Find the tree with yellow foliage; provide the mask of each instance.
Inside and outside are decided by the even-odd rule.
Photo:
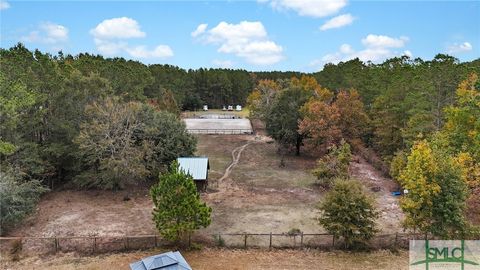
[[[480,89],[478,77],[474,72],[468,78],[459,85],[456,94],[456,104],[449,107],[445,110],[446,118],[446,123],[441,133],[448,142],[448,146],[452,153],[456,155],[456,159],[462,168],[465,180],[472,189],[480,186]]]
[[[250,110],[251,116],[261,118],[259,119],[264,119],[266,114],[271,106],[274,100],[275,96],[279,91],[280,87],[278,83],[272,80],[264,79],[266,80],[260,80],[254,90],[250,94],[247,98],[247,106]]]
[[[404,226],[413,230],[446,238],[453,237],[459,232],[463,232],[466,228],[466,223],[464,217],[465,203],[467,192],[466,186],[462,176],[461,166],[450,156],[425,140],[417,142],[413,147],[410,154],[407,159],[407,164],[400,174],[399,179],[401,185],[408,191],[401,200],[401,207],[405,214]]]
[[[321,87],[321,86],[314,77],[310,76],[302,75],[300,79],[293,77],[290,81],[290,83],[291,87],[295,88],[299,88],[305,91],[312,93],[312,95],[315,99],[326,102],[330,102],[334,96],[334,94],[329,90],[325,88]]]

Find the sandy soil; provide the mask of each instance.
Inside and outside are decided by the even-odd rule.
[[[359,179],[368,189],[378,188],[378,191],[371,191],[372,195],[376,198],[378,210],[380,211],[380,216],[377,222],[383,233],[393,233],[402,231],[400,224],[404,218],[404,215],[400,207],[398,197],[391,196],[391,192],[398,190],[398,186],[393,180],[386,178],[377,170],[376,170],[362,158],[356,157],[350,166],[350,172],[353,178]]]
[[[128,191],[117,192],[105,191],[57,191],[51,192],[44,196],[38,205],[36,213],[30,217],[20,226],[10,232],[8,236],[41,236],[45,237],[56,236],[85,236],[100,235],[116,236],[146,234],[151,234],[155,232],[155,228],[152,219],[151,213],[153,205],[147,192],[147,191],[128,192],[131,199],[127,201],[122,200]]]
[[[384,269],[388,270],[393,269],[399,270],[408,269],[408,252],[402,250],[397,255],[387,251],[380,251],[369,253],[325,252],[314,250],[275,250],[271,251],[261,250],[242,250],[204,249],[200,251],[187,251],[182,253],[193,269],[200,270],[204,269],[213,270],[222,269],[241,270],[246,269],[285,270],[290,269],[294,270],[309,269],[321,270],[332,269],[359,269],[363,270]],[[165,250],[149,250],[149,251],[104,255],[92,257],[82,257],[70,253],[41,258],[37,257],[26,258],[14,263],[5,259],[0,261],[0,266],[5,270],[16,269],[20,270],[24,269],[81,270],[128,269],[128,264],[142,258],[163,252]]]

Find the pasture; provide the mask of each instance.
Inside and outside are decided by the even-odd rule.
[[[200,196],[213,208],[212,225],[198,232],[208,237],[216,233],[283,233],[293,229],[298,229],[306,233],[323,233],[323,229],[316,222],[317,213],[316,206],[325,192],[315,185],[315,179],[309,172],[315,165],[315,159],[307,156],[286,156],[285,167],[279,167],[280,159],[277,154],[276,145],[249,135],[198,135],[197,154],[208,156],[210,160],[209,187],[207,192]],[[38,211],[9,233],[10,236],[73,236],[106,235],[110,236],[148,234],[152,234],[156,232],[151,216],[152,205],[146,185],[133,189],[118,191],[79,191],[69,190],[52,192],[43,197],[38,206]],[[402,216],[397,199],[390,195],[391,181],[384,178],[366,162],[360,159],[351,164],[352,174],[368,187],[376,185],[381,187],[381,191],[373,193],[382,214],[378,223],[383,233],[394,233],[401,230],[400,223]],[[232,152],[247,144],[237,156],[238,160],[225,177],[225,171],[232,161]],[[126,195],[131,198],[127,201],[123,200]]]

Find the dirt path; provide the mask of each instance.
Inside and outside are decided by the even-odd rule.
[[[234,166],[235,167],[238,163],[240,159],[241,155],[241,154],[245,149],[248,145],[255,143],[257,141],[249,141],[249,142],[245,144],[234,149],[231,154],[232,156],[232,161],[226,169],[224,175],[219,179],[217,180],[219,184],[220,183],[230,176],[230,174]]]
[[[399,204],[399,198],[392,196],[391,191],[398,190],[396,183],[391,179],[387,178],[381,174],[381,172],[376,169],[364,159],[360,157],[358,157],[356,162],[352,162],[350,165],[351,174],[353,178],[360,180],[368,190],[371,190],[372,195],[375,196],[377,203],[378,210],[380,211],[380,217],[378,220],[378,224],[383,232],[398,232],[402,230],[400,222],[405,218]],[[377,191],[373,191],[372,188],[377,188]]]

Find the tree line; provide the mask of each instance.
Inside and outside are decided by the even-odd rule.
[[[467,183],[468,189],[459,188],[455,198],[463,202],[469,193],[478,187],[479,169],[478,80],[474,74],[480,74],[480,59],[462,63],[450,56],[441,54],[428,61],[403,57],[392,58],[380,64],[364,63],[357,59],[337,64],[327,64],[322,71],[311,74],[296,72],[252,72],[228,69],[207,69],[187,70],[168,65],[145,65],[140,62],[89,54],[65,55],[61,52],[55,55],[30,50],[20,44],[8,49],[0,49],[0,166],[2,229],[32,210],[45,186],[69,185],[86,188],[119,189],[146,179],[155,179],[177,156],[194,154],[196,139],[188,134],[178,115],[181,110],[196,110],[204,104],[217,108],[227,104],[249,105],[252,115],[265,121],[268,133],[280,143],[283,156],[291,152],[299,154],[303,148],[316,151],[321,157],[315,174],[328,187],[338,175],[345,175],[344,146],[349,143],[354,150],[360,146],[374,149],[391,168],[390,173],[400,184],[413,191],[408,194],[424,193],[412,174],[421,168],[426,185],[433,185],[432,193],[416,206],[406,199],[406,210],[419,218],[417,211],[427,209],[422,203],[442,203],[459,211],[464,208],[464,204],[455,205],[450,201],[442,201],[439,190],[451,186],[452,182],[437,182],[451,174]],[[436,209],[425,215],[425,224],[431,224]],[[18,195],[29,199],[17,201]],[[419,230],[432,227],[419,226]],[[457,215],[456,224],[461,224]]]
[[[480,83],[476,72],[478,61],[465,65],[448,56],[439,55],[431,62],[410,61],[405,57],[389,60],[380,66],[368,67],[374,70],[384,66],[386,88],[370,98],[364,90],[360,91],[354,88],[331,90],[323,87],[312,75],[288,80],[260,80],[247,100],[253,117],[258,117],[265,122],[267,133],[277,141],[283,153],[295,152],[298,156],[303,148],[307,148],[310,153],[319,157],[317,167],[312,172],[318,179],[321,186],[327,189],[333,188],[339,197],[328,197],[331,204],[322,204],[321,209],[330,218],[339,217],[335,220],[320,219],[322,225],[329,227],[327,223],[344,224],[341,217],[350,216],[346,212],[339,216],[335,207],[335,201],[341,201],[358,206],[358,202],[352,202],[342,197],[351,192],[347,187],[355,183],[344,184],[345,179],[349,180],[350,144],[355,149],[366,147],[375,148],[390,168],[389,173],[398,183],[404,193],[399,203],[406,216],[403,224],[406,229],[447,239],[477,237],[479,232],[466,218],[468,212],[477,211],[475,207],[479,202],[480,186]],[[349,228],[337,226],[331,233],[350,235],[355,234]],[[364,233],[367,238],[372,235],[373,229]],[[357,211],[354,216],[358,215],[359,208],[352,207],[351,211]],[[436,72],[444,72],[444,76],[432,75]],[[382,80],[382,76],[368,81]],[[467,210],[467,199],[472,207]],[[349,63],[356,64],[356,60]]]

